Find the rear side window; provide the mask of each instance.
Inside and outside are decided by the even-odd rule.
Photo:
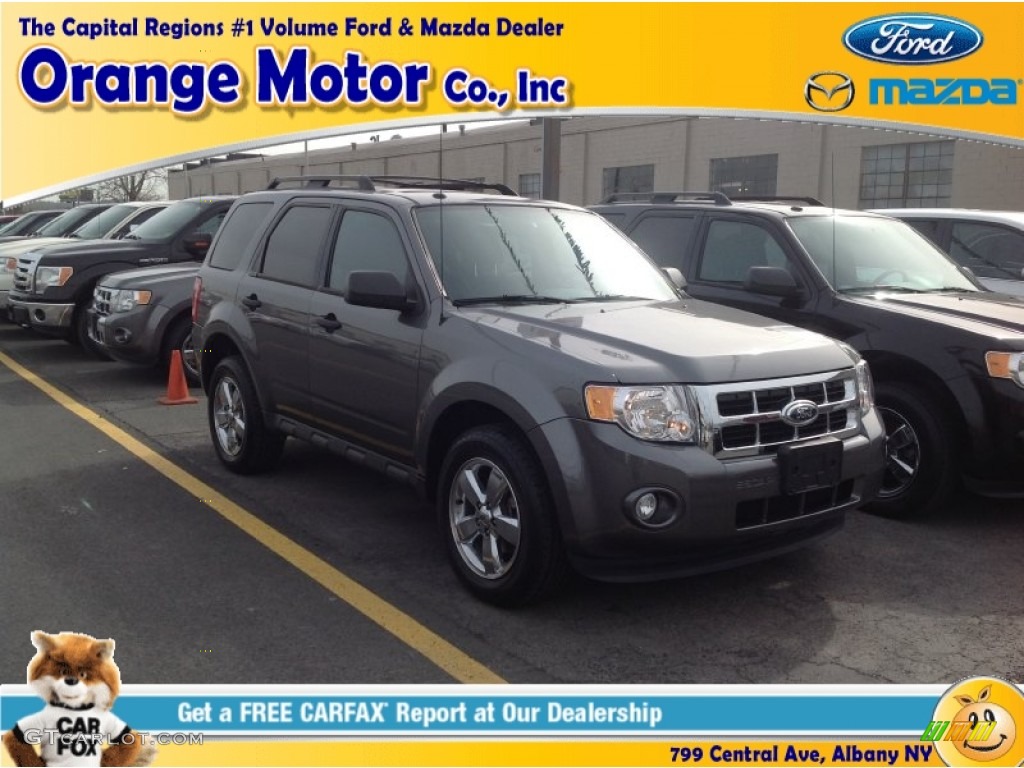
[[[319,261],[323,244],[333,216],[333,210],[327,206],[297,205],[287,210],[269,236],[260,272],[262,277],[312,287],[319,283]]]
[[[683,270],[685,253],[692,232],[695,216],[648,216],[643,218],[629,236],[661,267],[675,267]]]
[[[245,203],[237,206],[227,220],[208,261],[209,265],[216,268],[228,270],[234,269],[248,253],[257,235],[262,229],[262,224],[272,207],[272,203]]]
[[[1024,276],[1024,234],[1014,230],[995,225],[961,222],[953,223],[950,247],[950,254],[959,264],[969,267],[979,277],[1019,280]]]
[[[349,274],[354,271],[386,271],[394,273],[404,284],[408,271],[408,264],[404,247],[399,232],[393,223],[383,215],[361,211],[347,211],[343,217],[333,252],[328,287],[343,293],[347,286]]]

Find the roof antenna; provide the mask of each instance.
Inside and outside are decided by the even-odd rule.
[[[837,281],[837,258],[836,245],[837,241],[836,232],[836,218],[835,175],[835,151],[833,151],[831,158],[831,192],[832,214],[832,281],[833,291],[837,293],[839,289]]]
[[[439,269],[442,294],[439,318],[439,323],[443,323],[445,319],[445,298],[446,290],[444,264],[445,245],[444,238],[444,216],[443,212],[445,196],[443,190],[443,136],[447,130],[447,124],[441,122],[439,134],[438,181],[438,191],[437,195],[439,212],[439,246],[440,250],[439,259]]]

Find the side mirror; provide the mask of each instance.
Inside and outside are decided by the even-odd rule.
[[[672,267],[666,267],[662,270],[670,279],[677,288],[681,290],[685,290],[687,283],[683,275],[679,269]]]
[[[347,303],[357,306],[395,310],[403,313],[416,305],[415,299],[411,299],[406,288],[394,273],[383,271],[353,271],[349,275],[345,296]]]
[[[186,252],[197,257],[204,258],[212,242],[212,235],[204,233],[196,233],[186,236],[183,240],[183,246]]]
[[[786,270],[780,267],[768,266],[757,266],[749,268],[744,285],[744,289],[751,292],[786,298],[794,298],[800,295],[800,288],[791,274]]]

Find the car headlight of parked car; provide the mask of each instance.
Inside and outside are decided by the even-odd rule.
[[[860,416],[866,416],[875,403],[874,396],[873,381],[868,364],[866,360],[860,359],[855,365],[857,391],[860,411]]]
[[[152,296],[151,291],[141,290],[133,290],[118,289],[111,291],[110,302],[110,308],[111,312],[127,312],[133,310],[136,306],[149,304]]]
[[[69,280],[73,273],[73,268],[69,266],[41,266],[37,268],[35,276],[35,285],[36,291],[42,291],[47,288],[63,286]]]
[[[1018,352],[1004,352],[988,351],[985,356],[986,365],[989,376],[996,378],[1011,379],[1017,386],[1024,387],[1024,353]]]
[[[698,439],[698,423],[693,414],[697,411],[690,403],[686,387],[664,385],[630,386],[590,385],[585,388],[585,398],[588,416],[593,420],[616,423],[628,433],[643,440],[664,442],[693,443]]]

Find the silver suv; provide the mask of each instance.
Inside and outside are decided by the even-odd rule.
[[[907,208],[903,209],[879,209],[874,212],[900,219],[908,223],[943,249],[960,265],[970,269],[984,286],[993,291],[1024,297],[1024,211],[995,211],[949,208]]]

